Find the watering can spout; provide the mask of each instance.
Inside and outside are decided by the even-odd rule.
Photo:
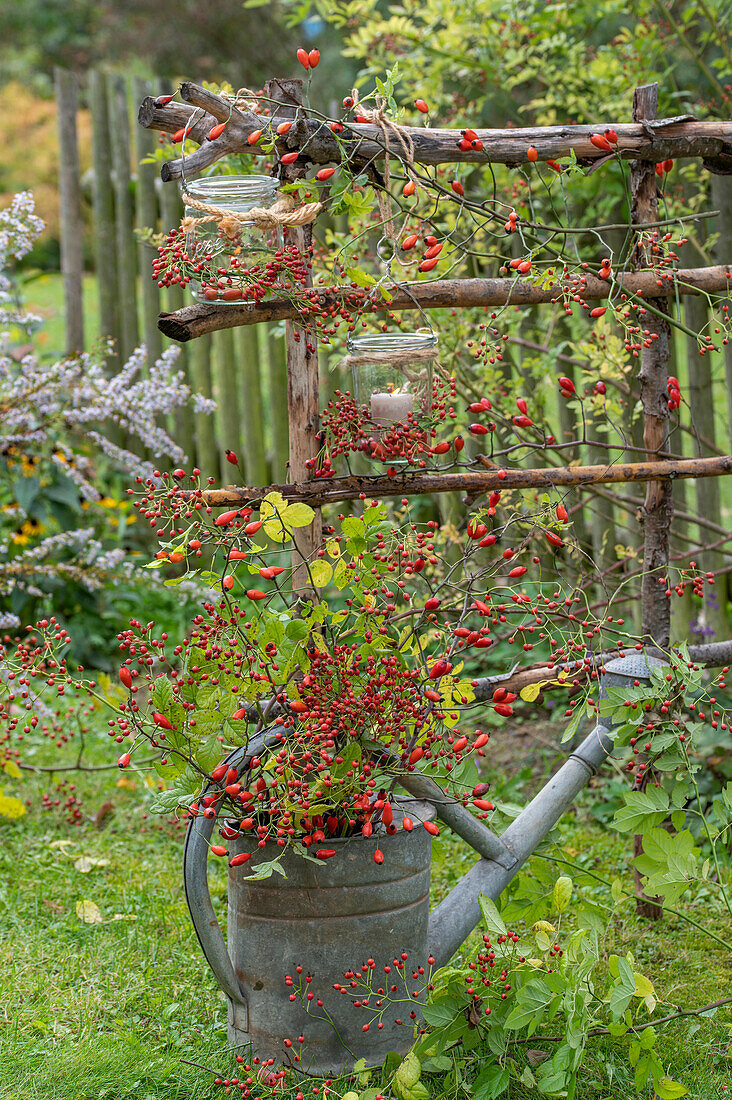
[[[605,762],[614,747],[609,728],[599,723],[559,770],[498,838],[470,815],[474,828],[482,833],[482,846],[463,830],[461,821],[454,825],[440,807],[438,815],[478,850],[482,857],[433,911],[429,923],[428,944],[438,966],[445,965],[481,920],[479,899],[482,894],[496,900],[516,873],[554,826],[589,780]],[[605,697],[608,687],[626,687],[635,681],[648,680],[653,667],[662,666],[662,661],[639,654],[608,662],[601,678],[600,695]]]

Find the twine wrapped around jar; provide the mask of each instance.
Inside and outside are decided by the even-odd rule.
[[[263,231],[278,228],[282,226],[297,227],[312,223],[323,208],[323,203],[317,202],[296,206],[293,196],[289,194],[281,195],[274,204],[268,207],[252,207],[244,212],[227,209],[201,201],[190,194],[187,190],[183,190],[181,196],[186,207],[201,211],[204,217],[185,217],[181,223],[181,227],[184,233],[189,233],[199,225],[216,222],[228,239],[236,239],[240,233],[243,225],[252,225]]]
[[[368,351],[357,354],[348,353],[338,363],[336,369],[344,368],[349,369],[367,364],[385,364],[402,372],[407,380],[413,382],[420,380],[425,376],[423,371],[408,371],[409,364],[419,362],[436,362],[438,350],[435,346],[431,347],[398,350]]]

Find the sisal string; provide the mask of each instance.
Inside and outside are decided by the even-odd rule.
[[[254,224],[256,228],[264,231],[282,226],[297,227],[311,224],[323,208],[322,203],[318,202],[296,206],[293,197],[288,194],[281,196],[271,207],[253,207],[244,213],[209,204],[195,198],[184,190],[181,195],[186,206],[201,212],[204,217],[187,217],[180,223],[184,233],[190,232],[199,225],[216,222],[227,237],[234,239],[238,236],[244,224]]]
[[[374,108],[365,108],[359,104],[358,90],[354,88],[352,94],[355,110],[370,123],[375,124],[380,130],[385,147],[384,166],[384,189],[377,192],[380,212],[385,236],[394,241],[398,239],[393,217],[389,195],[390,175],[390,134],[394,135],[400,143],[408,164],[413,165],[415,151],[413,141],[408,131],[389,117],[386,112],[386,98],[380,95],[376,96]]]
[[[420,349],[400,351],[367,352],[355,355],[347,354],[336,364],[335,370],[351,368],[366,364],[381,363],[387,364],[401,371],[409,382],[424,380],[425,371],[408,371],[409,364],[419,362],[435,362],[436,369],[442,374],[441,368],[436,362],[438,352],[436,347]]]

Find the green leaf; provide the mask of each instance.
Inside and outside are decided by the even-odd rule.
[[[382,521],[385,514],[385,509],[382,504],[370,505],[364,512],[363,517],[363,521],[368,527]]]
[[[675,904],[693,879],[698,876],[699,864],[699,851],[695,848],[693,835],[687,829],[675,835],[669,834],[666,830],[656,828],[644,834],[643,854],[635,858],[634,863],[638,870],[647,878],[646,892],[651,895],[659,895],[669,904]]]
[[[222,746],[217,736],[210,736],[197,749],[195,755],[196,761],[205,773],[209,773],[218,765],[222,758]]]
[[[166,578],[163,583],[168,587],[173,587],[177,586],[186,580],[195,575],[195,571],[188,571],[180,576],[171,578]]]
[[[613,823],[618,831],[636,834],[643,833],[661,823],[668,814],[669,804],[669,795],[662,787],[650,787],[645,791],[625,791],[625,804],[616,811]]]
[[[352,537],[363,537],[365,534],[365,526],[364,521],[360,518],[351,516],[344,519],[341,524],[341,528],[342,532],[347,538]]]
[[[28,514],[40,490],[40,480],[36,477],[27,477],[23,476],[12,482],[11,487],[11,491],[16,502],[23,511]]]
[[[346,276],[348,280],[360,287],[367,288],[373,285],[376,281],[374,276],[358,268],[351,267],[346,270]],[[343,199],[347,199],[346,194]]]
[[[510,1072],[508,1068],[495,1064],[484,1068],[473,1083],[471,1091],[473,1100],[493,1100],[504,1092],[510,1082]]]
[[[215,731],[220,732],[224,717],[218,709],[198,708],[195,717],[196,724],[194,728],[195,732],[201,738],[209,738]]]
[[[569,905],[571,899],[573,887],[572,879],[567,876],[560,876],[555,883],[553,891],[553,901],[554,907],[558,913],[563,913]]]
[[[505,1028],[518,1030],[531,1024],[538,1024],[540,1017],[554,995],[542,978],[530,981],[518,991],[515,997],[514,1005],[505,1022]]]
[[[305,527],[311,525],[315,516],[314,510],[303,502],[290,504],[284,509],[283,515],[283,519],[286,525],[290,528],[294,528]]]
[[[292,619],[287,624],[285,631],[286,636],[291,639],[297,641],[301,641],[308,637],[310,630],[307,623],[300,619]]]
[[[177,778],[185,769],[186,765],[186,761],[177,754],[171,754],[166,758],[168,762],[164,764],[160,761],[155,761],[154,766],[155,770],[159,777],[167,782],[170,782]]]
[[[415,1053],[411,1050],[403,1060],[396,1070],[392,1083],[393,1091],[400,1100],[428,1100],[430,1094],[424,1084],[420,1081],[421,1073],[421,1065]]]
[[[425,1006],[422,1012],[423,1017],[426,1023],[433,1027],[442,1027],[452,1022],[460,1010],[460,1004],[455,998],[446,998]]]
[[[261,880],[270,877],[273,873],[277,873],[283,877],[287,877],[286,873],[282,867],[280,862],[281,856],[272,860],[259,863],[252,868],[246,875],[246,879]]]
[[[506,935],[507,931],[506,926],[501,917],[495,902],[486,895],[481,894],[479,897],[479,903],[485,924],[489,932],[493,933],[497,936]]]
[[[171,683],[167,676],[162,675],[157,677],[153,685],[151,696],[152,703],[155,710],[165,713],[170,707],[173,701],[173,688]]]
[[[654,1088],[659,1100],[675,1100],[687,1094],[687,1089],[681,1084],[667,1077],[665,1077],[654,1080]]]
[[[627,959],[616,956],[610,956],[609,963],[609,968],[612,974],[616,975],[616,981],[609,998],[609,1009],[614,1019],[620,1018],[627,1008],[635,994],[636,988],[635,975]]]

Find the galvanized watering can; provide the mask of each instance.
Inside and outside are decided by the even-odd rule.
[[[390,1051],[406,1052],[413,1039],[413,1026],[421,998],[411,994],[423,985],[418,971],[432,955],[436,966],[445,965],[480,921],[479,895],[496,899],[613,749],[608,728],[598,725],[499,838],[424,775],[411,773],[399,780],[412,799],[401,800],[402,811],[420,820],[441,819],[478,852],[481,858],[432,913],[429,909],[431,835],[424,829],[379,836],[329,841],[339,854],[320,866],[286,850],[282,864],[288,878],[249,879],[248,875],[261,854],[254,841],[244,836],[228,841],[231,855],[250,850],[253,858],[243,866],[230,868],[228,891],[228,951],[211,902],[207,881],[207,856],[215,821],[199,816],[190,821],[185,842],[183,872],[187,903],[202,950],[229,1004],[229,1044],[279,1064],[298,1051],[302,1072],[327,1073],[341,1070],[361,1058],[375,1065]],[[385,987],[384,965],[390,965],[406,1003],[388,1005],[380,1021],[374,1018],[378,994],[371,996],[368,1009],[353,1004],[359,992],[339,993],[346,971],[360,975],[368,959],[373,959],[374,988]],[[599,691],[648,678],[655,660],[641,654],[609,662]],[[229,759],[241,770],[264,743],[262,735]],[[306,974],[313,974],[311,1001],[293,991]],[[372,856],[378,846],[384,851],[384,864],[376,864]],[[286,985],[286,975],[291,975],[296,985]]]

